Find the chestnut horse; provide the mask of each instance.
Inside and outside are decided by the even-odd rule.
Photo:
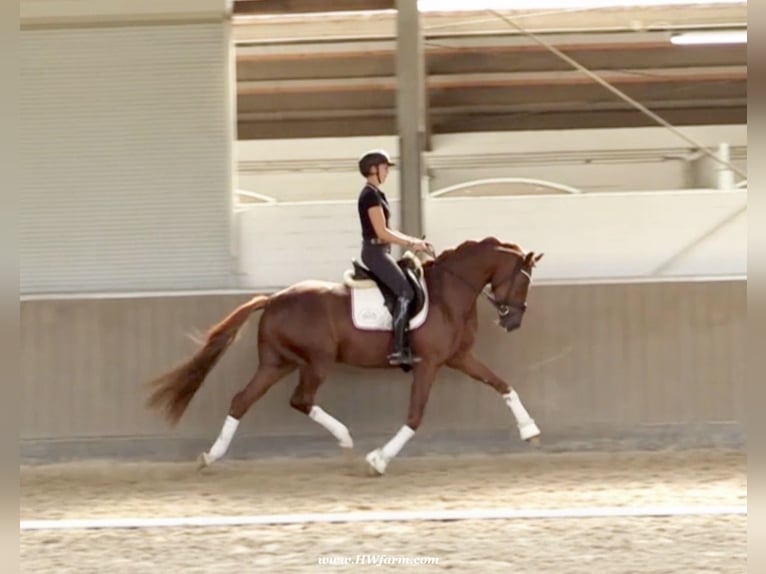
[[[176,424],[206,377],[254,311],[264,309],[258,328],[259,364],[253,378],[232,399],[222,430],[209,451],[200,455],[200,466],[210,465],[225,454],[243,415],[278,381],[297,369],[301,375],[289,404],[322,426],[337,439],[342,449],[352,449],[353,442],[347,426],[316,404],[314,396],[334,365],[338,362],[365,368],[391,368],[385,359],[393,341],[390,330],[359,330],[352,322],[349,286],[341,283],[302,281],[269,296],[260,295],[241,305],[208,331],[204,344],[189,360],[150,382],[153,391],[147,402],[148,407],[161,409],[170,423]],[[490,237],[480,241],[467,241],[419,264],[426,284],[429,306],[425,323],[409,332],[410,345],[421,360],[414,364],[408,413],[405,424],[385,445],[366,454],[366,462],[375,474],[382,475],[390,462],[413,436],[420,425],[431,387],[440,368],[446,365],[490,386],[504,399],[515,418],[522,440],[536,440],[540,432],[515,390],[476,357],[472,350],[478,325],[476,303],[481,294],[485,294],[499,312],[498,324],[508,332],[521,327],[532,270],[542,255],[526,254],[517,246]],[[483,290],[489,283],[491,295]]]

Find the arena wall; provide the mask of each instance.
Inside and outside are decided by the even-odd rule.
[[[549,448],[643,447],[741,442],[744,417],[744,332],[746,309],[746,282],[738,280],[577,285],[535,285],[529,296],[530,307],[521,330],[508,334],[494,326],[491,307],[481,302],[478,355],[516,387],[540,426]],[[209,445],[218,433],[232,396],[249,379],[257,364],[255,345],[258,318],[255,314],[242,337],[218,365],[175,430],[167,427],[158,415],[145,409],[143,382],[188,356],[196,346],[187,335],[204,330],[250,296],[245,294],[156,297],[31,299],[21,302],[22,370],[21,456],[26,460],[104,456],[164,458],[190,457]],[[514,450],[522,447],[506,407],[490,388],[446,369],[439,374],[419,436],[407,448],[408,454],[430,449]],[[318,394],[321,406],[347,423],[362,448],[391,435],[405,420],[409,377],[400,372],[376,372],[338,367]],[[334,452],[334,440],[312,421],[289,408],[288,397],[296,382],[295,374],[276,387],[245,417],[230,456]]]

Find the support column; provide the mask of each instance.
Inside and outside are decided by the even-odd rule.
[[[424,233],[422,212],[421,187],[423,170],[422,163],[422,152],[426,145],[426,115],[425,66],[417,0],[397,0],[397,48],[396,63],[397,85],[397,126],[399,138],[400,210],[402,232],[420,238]]]
[[[702,155],[691,162],[692,178],[692,186],[698,188],[706,188],[724,190],[728,190],[735,189],[735,175],[733,171],[725,165],[705,155]],[[718,145],[717,157],[726,162],[730,162],[730,147],[728,143],[722,143]]]

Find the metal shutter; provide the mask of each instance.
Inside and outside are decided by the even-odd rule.
[[[233,127],[231,118],[228,22],[160,25],[24,30],[22,34],[21,156],[23,180],[21,192],[20,285],[22,293],[46,293],[216,288],[228,286],[231,278],[230,236]]]

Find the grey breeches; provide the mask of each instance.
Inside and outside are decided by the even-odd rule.
[[[372,245],[364,243],[362,248],[361,257],[363,263],[374,273],[399,297],[406,297],[411,300],[414,296],[414,292],[404,274],[398,266],[394,258],[390,254],[390,247],[386,245]]]

